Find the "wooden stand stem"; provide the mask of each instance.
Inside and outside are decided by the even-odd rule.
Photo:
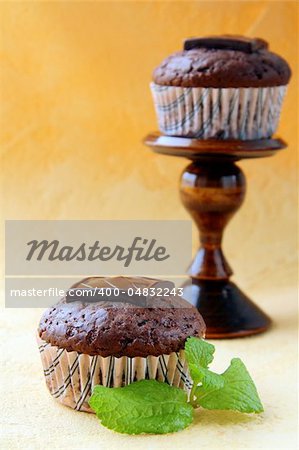
[[[194,278],[205,280],[219,280],[228,279],[232,271],[223,254],[221,247],[223,232],[226,225],[242,203],[245,195],[246,184],[245,177],[242,171],[232,162],[213,164],[211,162],[197,161],[189,165],[182,174],[180,192],[182,201],[185,207],[193,218],[199,230],[201,246],[188,272]]]

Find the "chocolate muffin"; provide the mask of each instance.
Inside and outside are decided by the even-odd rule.
[[[258,139],[271,137],[277,128],[282,102],[291,74],[290,66],[283,58],[268,50],[268,43],[258,38],[253,39],[237,36],[212,37],[187,39],[184,44],[184,49],[169,56],[154,70],[151,87],[161,132],[166,134],[207,139],[213,138],[222,139]]]
[[[184,343],[189,336],[203,337],[205,330],[203,319],[195,308],[179,296],[175,295],[165,296],[146,296],[138,294],[116,297],[104,296],[102,301],[72,301],[78,297],[68,295],[53,307],[46,310],[41,319],[38,330],[38,341],[47,385],[52,395],[62,403],[75,409],[91,412],[88,402],[94,385],[100,384],[112,387],[122,386],[141,379],[156,379],[189,389],[191,385],[184,355]],[[145,289],[161,289],[161,293],[170,292],[169,283],[146,278],[135,278],[117,277],[111,278],[95,277],[86,279],[71,287],[71,293],[86,289],[92,291],[112,288],[124,292],[132,291],[141,292]]]

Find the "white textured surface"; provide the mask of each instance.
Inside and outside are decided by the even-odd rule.
[[[281,290],[263,291],[262,288],[248,292],[263,308],[270,312],[275,324],[268,333],[250,338],[225,341],[212,341],[216,344],[215,370],[225,369],[231,357],[240,356],[246,364],[255,381],[266,411],[262,415],[252,416],[230,412],[198,410],[194,424],[184,431],[170,435],[160,436],[142,436],[132,437],[111,432],[100,425],[94,415],[74,411],[55,402],[46,389],[34,333],[42,310],[2,310],[1,317],[3,324],[1,334],[1,356],[4,360],[1,364],[1,399],[4,425],[1,432],[1,449],[81,449],[122,450],[183,449],[207,448],[212,449],[295,449],[296,430],[297,382],[296,370],[297,366],[297,342],[296,289],[288,287]]]

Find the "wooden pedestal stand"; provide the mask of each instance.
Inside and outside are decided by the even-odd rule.
[[[207,326],[206,338],[228,338],[246,336],[262,332],[268,328],[271,322],[268,316],[259,309],[234,283],[229,280],[232,271],[222,252],[221,243],[224,229],[226,225],[241,205],[244,199],[246,187],[245,175],[235,162],[242,159],[259,158],[273,155],[279,150],[285,147],[285,143],[279,139],[266,139],[251,141],[221,140],[203,140],[165,136],[155,133],[146,137],[144,141],[154,151],[161,154],[187,158],[193,162],[186,167],[181,177],[180,192],[182,202],[194,220],[199,231],[201,245],[188,271],[191,278],[190,282],[185,285],[185,296],[192,304],[196,306],[204,318]]]

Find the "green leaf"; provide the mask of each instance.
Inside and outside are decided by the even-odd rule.
[[[199,383],[205,375],[203,374],[202,369],[207,368],[213,360],[213,355],[215,351],[215,347],[211,344],[201,339],[193,337],[187,339],[185,346],[185,352],[188,363],[189,371],[195,385]]]
[[[223,387],[224,385],[224,381],[223,376],[213,372],[209,369],[194,365],[195,364],[190,364],[189,366],[190,374],[192,371],[193,375],[194,373],[195,379],[201,380],[199,381],[207,388],[219,389]]]
[[[201,366],[207,368],[213,360],[213,355],[215,351],[215,347],[211,344],[202,339],[200,339],[195,337],[191,337],[186,340],[185,346],[185,351],[187,359],[189,364],[196,364]]]
[[[229,410],[234,410],[246,413],[258,413],[264,411],[254,383],[242,361],[238,358],[233,358],[229,367],[223,374],[218,376],[222,378],[223,382],[222,386],[214,383],[214,378],[212,384],[210,379],[204,377],[202,380],[202,386],[197,387],[194,392],[197,399],[197,403],[204,408],[208,409]]]
[[[124,387],[118,388],[107,388],[103,386],[96,386],[89,401],[90,406],[96,413],[102,424],[108,428],[121,433],[134,434],[148,433],[153,434],[162,434],[182,430],[192,423],[193,419],[193,408],[187,401],[187,393],[181,389],[153,380],[141,380]]]

